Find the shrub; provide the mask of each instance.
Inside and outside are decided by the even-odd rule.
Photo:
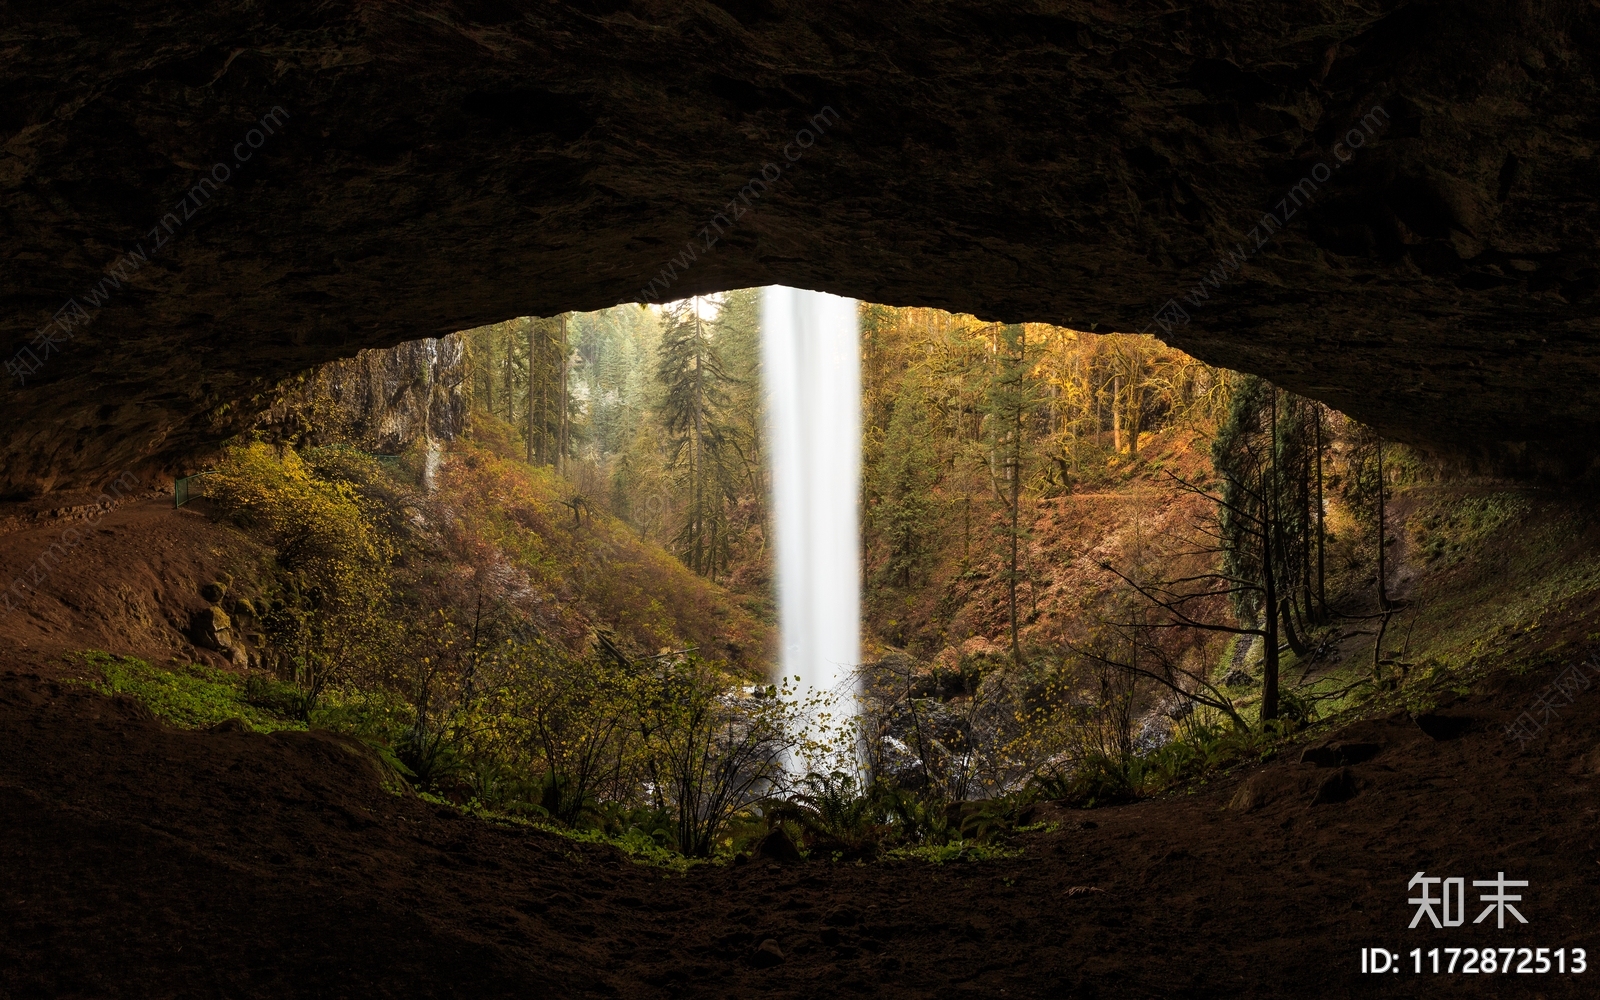
[[[272,648],[281,655],[280,669],[306,694],[308,715],[329,684],[356,682],[370,687],[378,678],[396,637],[389,569],[394,547],[379,525],[384,512],[378,502],[361,496],[349,482],[320,479],[292,450],[280,454],[260,443],[231,448],[215,474],[202,480],[202,492],[238,525],[257,534],[275,548],[278,573],[261,620]]]

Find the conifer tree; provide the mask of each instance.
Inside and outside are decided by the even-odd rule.
[[[760,289],[744,289],[727,293],[713,326],[716,347],[728,376],[727,407],[728,442],[735,464],[729,469],[736,474],[733,489],[742,498],[753,498],[762,511],[768,486],[765,460],[760,328]]]
[[[873,491],[877,496],[872,513],[874,527],[882,539],[888,555],[880,571],[882,579],[894,586],[910,588],[925,558],[928,538],[932,530],[930,492],[938,474],[937,457],[928,431],[927,403],[922,389],[914,373],[903,378],[900,391],[894,399],[883,449],[873,475]]]
[[[1008,324],[999,328],[994,339],[995,363],[986,398],[991,454],[1006,487],[1002,499],[1006,507],[1003,534],[1003,554],[1007,592],[1009,634],[1013,663],[1020,665],[1021,656],[1018,619],[1017,586],[1022,577],[1020,558],[1021,550],[1029,532],[1020,515],[1020,500],[1029,456],[1029,418],[1042,401],[1042,386],[1033,374],[1038,352],[1029,342],[1026,327],[1020,324]]]
[[[711,335],[710,326],[699,316],[698,298],[677,304],[667,312],[658,358],[658,377],[664,392],[657,414],[668,440],[668,468],[672,471],[679,498],[681,525],[673,542],[680,557],[693,571],[712,578],[727,565],[729,550],[727,503],[732,494],[729,467],[731,429],[728,424],[729,392],[733,384]]]

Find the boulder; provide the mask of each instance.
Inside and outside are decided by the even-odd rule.
[[[220,607],[213,605],[197,613],[191,621],[191,632],[194,642],[203,648],[219,651],[231,651],[234,646],[231,619]]]

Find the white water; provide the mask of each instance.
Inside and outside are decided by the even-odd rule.
[[[763,290],[763,374],[768,396],[768,430],[783,675],[798,679],[799,693],[826,693],[838,698],[837,712],[854,712],[854,674],[860,651],[859,537],[857,525],[860,467],[860,382],[857,310],[855,300],[774,285]]]

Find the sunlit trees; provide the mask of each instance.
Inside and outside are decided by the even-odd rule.
[[[1277,719],[1280,705],[1280,635],[1297,655],[1306,656],[1305,629],[1320,618],[1314,595],[1313,559],[1321,546],[1321,518],[1313,515],[1313,501],[1318,502],[1322,413],[1312,402],[1284,393],[1261,378],[1243,377],[1233,385],[1228,412],[1213,440],[1211,458],[1219,484],[1215,489],[1175,477],[1176,488],[1206,497],[1215,513],[1186,545],[1189,554],[1216,559],[1210,566],[1147,574],[1107,565],[1165,619],[1151,627],[1252,636],[1261,640],[1263,666],[1261,720]],[[1192,698],[1220,708],[1226,705],[1202,672],[1187,671],[1187,685],[1172,685]],[[1217,614],[1221,597],[1232,606],[1232,621]],[[1175,669],[1163,663],[1164,675]]]
[[[909,373],[902,381],[879,458],[871,477],[876,501],[871,513],[877,533],[884,541],[886,556],[879,575],[890,585],[910,588],[925,564],[930,536],[934,528],[931,489],[939,474],[928,428],[927,404],[917,375]]]
[[[570,384],[574,354],[569,334],[569,314],[555,317],[521,317],[467,332],[472,368],[471,387],[479,406],[503,419],[521,434],[526,461],[561,466],[571,453],[573,438],[573,402]]]
[[[750,498],[756,504],[759,520],[765,508],[768,485],[764,440],[764,410],[761,368],[760,295],[759,289],[745,289],[726,293],[713,324],[713,338],[727,376],[725,419],[727,439],[734,460],[732,489],[737,498]]]
[[[259,611],[267,640],[282,659],[279,669],[305,692],[307,713],[327,687],[342,683],[377,683],[383,680],[399,643],[388,567],[396,552],[392,539],[381,529],[387,515],[379,503],[358,493],[349,482],[321,478],[292,450],[280,457],[266,444],[254,444],[231,450],[213,475],[202,481],[201,489],[238,525],[258,533],[275,548],[277,574],[270,603]],[[376,461],[350,448],[335,446],[312,451],[312,460],[363,467],[369,475],[376,474]]]
[[[989,421],[990,449],[1003,473],[1005,513],[1001,535],[1007,599],[1010,644],[1013,663],[1020,666],[1022,656],[1018,628],[1017,586],[1022,577],[1020,555],[1029,527],[1021,518],[1021,500],[1030,452],[1030,420],[1042,399],[1034,372],[1040,351],[1030,346],[1025,325],[1009,324],[996,330],[994,370],[987,389],[985,404]]]
[[[667,464],[673,474],[680,505],[681,524],[673,544],[683,562],[697,573],[714,578],[727,564],[730,545],[727,504],[731,497],[732,428],[729,423],[729,392],[734,382],[726,369],[720,351],[698,309],[698,299],[669,308],[659,350],[658,376],[664,390],[657,414],[667,438]]]

